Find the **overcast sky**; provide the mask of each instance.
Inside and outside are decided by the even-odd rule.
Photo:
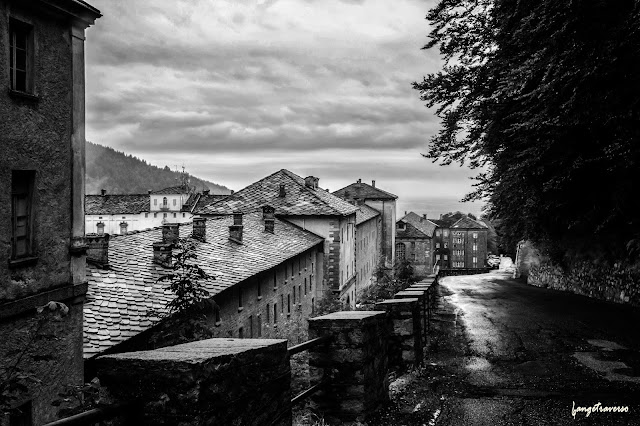
[[[442,66],[436,51],[420,50],[427,40],[428,25],[424,17],[435,0],[90,0],[104,15],[87,31],[86,62],[87,84],[87,139],[142,158],[157,166],[185,166],[189,173],[237,190],[284,167],[302,176],[319,176],[321,187],[334,191],[361,178],[399,196],[398,216],[408,209],[433,216],[453,210],[479,213],[482,204],[457,202],[471,189],[473,171],[456,165],[441,167],[420,156],[438,127],[438,119],[424,106],[410,84]]]

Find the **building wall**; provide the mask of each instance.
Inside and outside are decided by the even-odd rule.
[[[355,214],[346,217],[338,216],[288,216],[283,219],[325,238],[324,252],[325,256],[323,277],[324,281],[323,288],[330,289],[335,291],[343,289],[344,285],[354,276],[355,264]]]
[[[0,0],[0,210],[0,333],[3,342],[0,346],[0,375],[7,366],[13,364],[20,352],[24,353],[20,367],[25,375],[37,378],[40,382],[26,381],[28,390],[21,395],[17,405],[31,400],[33,425],[56,420],[59,407],[50,404],[69,385],[80,385],[83,378],[82,349],[82,303],[86,292],[85,259],[82,238],[84,231],[83,211],[84,186],[84,23],[72,28],[71,19],[39,11],[35,5],[40,3]],[[12,259],[12,170],[35,170],[35,178],[31,201],[32,215],[33,254],[27,259]],[[10,16],[32,25],[33,51],[33,89],[31,96],[10,92],[9,55],[9,29]],[[50,301],[64,302],[70,309],[68,314],[56,320],[48,309],[38,315],[35,308]],[[27,342],[29,334],[37,336],[32,343]]]
[[[395,257],[396,223],[396,200],[378,200],[366,199],[365,204],[381,212],[382,226],[382,230],[380,238],[381,250],[383,258],[387,267],[392,267]]]
[[[356,270],[357,276],[356,291],[359,292],[371,284],[374,273],[379,261],[380,250],[379,235],[379,231],[382,221],[379,216],[377,216],[356,226]]]
[[[106,215],[85,215],[85,225],[86,233],[97,233],[97,225],[100,221],[105,224],[104,232],[109,234],[116,235],[121,233],[120,223],[127,222],[127,232],[142,230],[161,226],[163,222],[178,223],[184,223],[193,221],[193,215],[189,212],[145,212],[136,214]]]
[[[186,203],[189,197],[189,194],[150,194],[150,211],[165,211],[162,209],[163,205],[163,198],[166,197],[167,199],[167,211],[173,212],[177,212],[181,210],[184,203]]]
[[[433,257],[432,261],[434,266],[438,264],[440,268],[450,268],[452,264],[451,234],[449,228],[437,228],[434,233],[433,248]]]
[[[451,267],[466,268],[484,268],[487,256],[487,237],[488,233],[486,229],[473,229],[455,228],[450,230],[451,263]],[[455,242],[457,239],[461,239],[462,243]],[[456,251],[463,251],[461,255],[456,253]],[[474,251],[474,244],[476,248]]]
[[[433,264],[432,257],[432,239],[428,238],[407,238],[397,237],[397,244],[404,244],[405,246],[406,259],[410,261],[414,269],[414,274],[417,276],[425,276],[432,273]],[[407,226],[411,226],[409,223]]]

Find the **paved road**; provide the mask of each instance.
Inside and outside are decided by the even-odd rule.
[[[441,308],[437,314],[436,336],[432,342],[427,369],[420,375],[427,383],[418,393],[432,392],[432,425],[548,425],[579,424],[618,425],[640,424],[640,310],[571,294],[529,286],[511,279],[506,273],[493,272],[488,274],[443,278],[441,282]],[[572,412],[572,408],[590,407],[598,403],[604,406],[627,406],[629,411],[625,413],[592,412],[588,418],[584,412]],[[433,395],[440,395],[438,409],[433,409]]]

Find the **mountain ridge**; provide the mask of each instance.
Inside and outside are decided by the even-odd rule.
[[[163,168],[149,164],[145,160],[102,145],[87,141],[86,146],[86,182],[85,190],[86,194],[99,194],[102,189],[112,194],[139,194],[179,185],[182,180],[182,173],[170,170],[167,165]],[[230,190],[225,186],[189,175],[189,184],[198,190],[209,189],[212,194],[229,194]]]

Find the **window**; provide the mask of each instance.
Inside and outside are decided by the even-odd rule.
[[[166,218],[167,217],[167,213],[163,213],[163,218]]]
[[[307,294],[307,279],[305,276],[304,281],[304,293],[306,297]]]
[[[406,228],[406,226],[404,222],[399,222],[398,225],[398,229],[401,230],[405,230]]]
[[[436,256],[436,260],[440,260],[440,256],[438,253]]]
[[[312,305],[312,315],[315,314],[315,300],[313,297],[311,301]]]
[[[104,235],[104,231],[105,225],[103,222],[99,222],[96,224],[97,230],[98,235]]]
[[[157,213],[154,213],[154,216],[152,217],[157,218]]]
[[[244,338],[244,332],[243,327],[240,327],[238,331],[238,337],[240,338]]]
[[[252,338],[253,338],[254,331],[253,330],[253,316],[250,315],[247,320],[249,328],[249,337]]]
[[[446,260],[444,261],[448,260],[448,255],[444,254],[446,255],[443,255],[443,260]]]
[[[477,265],[477,259],[478,259],[475,255],[472,259],[472,262],[475,264],[473,265]]]
[[[259,313],[257,316],[257,337],[262,337],[262,321],[261,316]]]
[[[145,213],[145,218],[148,218],[148,213]]]
[[[10,29],[10,65],[9,63],[11,90],[29,93],[33,93],[33,40],[32,33],[33,27],[26,23],[11,18],[9,23]]]
[[[9,426],[29,426],[33,425],[32,412],[32,401],[27,401],[29,402],[24,403],[11,412],[9,416]]]
[[[439,249],[440,247],[440,243],[436,243],[435,245],[436,249]]]
[[[396,258],[401,260],[405,259],[406,253],[406,248],[404,243],[396,243]]]
[[[281,295],[281,313],[284,313],[284,295]]]
[[[176,218],[177,214],[175,213],[173,213],[173,218]]]
[[[302,286],[303,285],[299,284],[298,289],[298,303],[301,304],[302,302]]]
[[[296,302],[296,289],[294,285],[293,287],[293,302],[294,306]]]
[[[266,306],[265,312],[266,314],[266,319],[267,325],[270,321],[270,307],[268,303]],[[275,310],[274,312],[274,317],[275,315]]]
[[[446,237],[448,237],[448,231],[446,228],[443,232],[443,236]]]
[[[173,200],[173,206],[176,206],[177,202],[175,198]]]
[[[244,288],[240,287],[238,289],[238,309],[240,312],[243,308],[243,301],[244,297],[243,293],[243,289]]]
[[[448,243],[446,240],[443,244],[443,246],[445,249],[448,248]]]
[[[182,217],[185,218],[186,216],[185,215],[187,214],[183,213],[182,212]]]
[[[157,206],[157,201],[159,200],[155,199],[153,200],[154,202],[154,206]]]
[[[167,207],[168,203],[168,201],[167,197],[163,197],[163,207]]]
[[[290,314],[291,310],[291,296],[289,293],[287,296],[287,314]],[[294,295],[295,293],[295,287],[294,289]]]
[[[273,308],[273,321],[275,325],[277,322],[277,303],[274,303]]]
[[[33,191],[35,180],[35,171],[27,170],[12,170],[12,258],[15,259],[28,257],[34,254],[33,234],[34,224]]]
[[[127,230],[128,226],[127,222],[121,222],[120,225],[120,234],[123,235],[127,233]]]
[[[478,246],[477,243],[474,243],[472,247],[473,251],[477,251],[478,250]]]
[[[476,232],[473,233],[473,238],[476,239],[478,238],[478,233]]]

